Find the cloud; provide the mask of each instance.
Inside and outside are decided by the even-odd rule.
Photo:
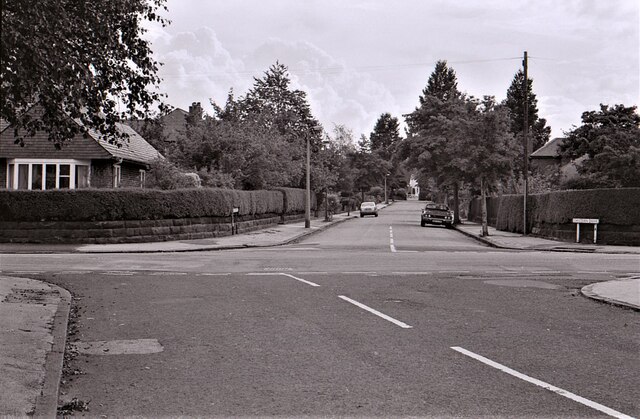
[[[400,116],[394,97],[384,85],[376,81],[369,75],[357,72],[316,46],[306,41],[288,42],[274,38],[268,39],[244,56],[235,58],[225,47],[211,28],[201,27],[194,31],[171,34],[165,31],[157,31],[152,34],[154,52],[158,60],[164,63],[160,71],[169,104],[186,109],[193,102],[201,102],[207,112],[213,111],[208,102],[212,99],[219,104],[224,104],[229,90],[233,89],[236,96],[244,95],[253,84],[253,77],[260,78],[277,60],[289,68],[293,88],[305,91],[313,114],[327,130],[331,130],[334,124],[345,125],[357,134],[369,133],[380,114],[384,112],[395,112]]]

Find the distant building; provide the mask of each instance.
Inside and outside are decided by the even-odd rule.
[[[48,134],[43,131],[25,139],[24,147],[15,143],[14,128],[5,122],[0,133],[0,188],[18,190],[75,189],[91,187],[99,188],[144,187],[146,175],[150,163],[157,158],[162,158],[161,154],[133,129],[125,124],[117,124],[118,129],[129,135],[128,141],[121,140],[119,144],[113,144],[97,132],[90,130],[87,137],[78,134],[58,149],[48,140]],[[40,108],[36,105],[29,111],[37,116]]]
[[[559,148],[564,138],[560,137],[551,140],[535,151],[530,155],[531,167],[533,169],[537,169],[544,173],[551,173],[557,171],[559,171],[563,180],[567,180],[572,179],[578,176],[576,164],[580,163],[584,158],[573,160],[562,159],[559,153]]]

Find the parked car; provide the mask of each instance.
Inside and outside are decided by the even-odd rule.
[[[376,205],[375,202],[363,202],[360,207],[360,217],[364,217],[366,215],[373,215],[378,218],[378,210]]]
[[[428,202],[425,207],[422,211],[421,216],[421,226],[423,227],[427,224],[443,225],[448,228],[453,228],[453,212],[449,209],[447,205]]]

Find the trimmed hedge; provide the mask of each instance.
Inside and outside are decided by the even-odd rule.
[[[639,244],[640,236],[640,188],[619,188],[612,189],[569,190],[530,195],[527,202],[528,212],[528,223],[527,230],[561,238],[570,238],[575,228],[572,222],[572,218],[596,218],[600,220],[600,239],[611,244]],[[522,233],[523,229],[523,195],[503,195],[503,196],[487,198],[488,222],[499,230]],[[470,204],[469,219],[476,222],[481,222],[480,200],[477,196]]]
[[[291,214],[303,212],[305,211],[305,206],[306,190],[303,189],[281,187],[273,190],[283,193],[284,213],[287,214]],[[317,205],[317,200],[315,194],[311,192],[311,210],[315,209]]]
[[[299,212],[296,196],[305,194],[303,190],[289,189],[285,191],[242,191],[226,189],[200,188],[198,189],[166,190],[124,189],[97,189],[30,191],[12,191],[0,190],[0,221],[100,221],[170,219],[208,217],[226,217],[231,215],[233,206],[239,208],[239,216],[253,216],[261,214],[287,214]],[[285,198],[289,198],[288,205],[285,205]]]

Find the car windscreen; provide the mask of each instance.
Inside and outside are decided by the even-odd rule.
[[[447,211],[450,209],[445,205],[431,204],[427,204],[429,205],[426,205],[425,209],[432,210],[438,210]]]

